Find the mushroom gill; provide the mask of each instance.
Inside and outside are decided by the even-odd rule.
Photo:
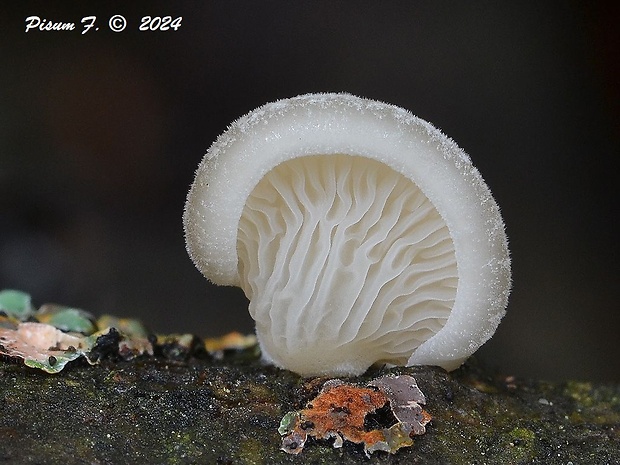
[[[320,374],[344,374],[363,371],[377,361],[405,365],[416,348],[439,331],[446,322],[454,303],[458,279],[454,246],[446,224],[429,200],[412,181],[380,162],[357,156],[335,154],[304,156],[281,163],[263,177],[247,199],[239,224],[237,247],[241,285],[250,301],[249,311],[253,318],[264,355],[274,363],[298,372]]]
[[[248,297],[264,359],[304,375],[359,375],[374,363],[439,365],[448,370],[455,369],[492,336],[505,312],[511,285],[510,255],[500,211],[489,189],[467,154],[437,128],[399,107],[346,94],[309,94],[268,103],[238,119],[214,142],[200,164],[185,204],[184,223],[187,251],[199,270],[215,284],[241,286]]]

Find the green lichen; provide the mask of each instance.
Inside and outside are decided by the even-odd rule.
[[[81,333],[87,335],[94,333],[97,329],[94,323],[94,317],[89,313],[80,309],[57,305],[45,304],[36,312],[35,317],[39,322],[49,324],[63,331]]]
[[[74,351],[67,351],[57,352],[56,355],[51,355],[45,359],[39,360],[28,358],[24,359],[24,364],[29,367],[42,370],[48,373],[53,374],[60,372],[66,365],[66,364],[75,360],[83,355],[81,352],[73,350]]]
[[[287,412],[282,418],[279,425],[278,429],[278,433],[283,436],[290,434],[293,430],[296,425],[300,420],[300,416],[298,412],[294,411],[295,412]]]
[[[34,310],[31,301],[31,296],[24,292],[16,290],[6,289],[0,291],[0,311],[4,312],[8,315],[23,321],[33,314]]]

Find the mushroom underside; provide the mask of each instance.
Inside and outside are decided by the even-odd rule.
[[[405,365],[413,352],[445,325],[454,304],[458,282],[457,263],[453,241],[446,223],[431,202],[414,182],[381,162],[363,157],[343,154],[318,154],[291,159],[276,166],[262,178],[246,201],[239,223],[237,237],[238,269],[241,286],[250,301],[249,312],[256,322],[257,335],[265,358],[275,364],[305,375],[361,373],[376,362]]]

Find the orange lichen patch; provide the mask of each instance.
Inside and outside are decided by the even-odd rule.
[[[205,349],[210,353],[214,353],[221,352],[225,350],[241,350],[249,348],[257,344],[257,340],[255,335],[244,335],[238,332],[230,332],[220,337],[214,338],[207,338],[204,342]]]
[[[351,385],[332,383],[330,386],[324,387],[320,395],[312,401],[302,413],[302,420],[315,425],[312,429],[314,436],[320,439],[325,439],[331,437],[333,432],[338,432],[352,442],[359,443],[364,442],[369,443],[384,439],[379,430],[364,431],[364,422],[366,415],[377,410],[387,403],[388,399],[382,392],[368,388],[361,388]]]
[[[318,396],[307,404],[306,408],[298,412],[288,412],[281,421],[279,432],[283,437],[282,450],[292,454],[297,454],[301,452],[309,436],[319,439],[334,439],[334,447],[342,447],[344,440],[363,445],[367,455],[379,450],[395,453],[398,449],[414,444],[410,436],[424,434],[426,425],[432,417],[420,407],[425,400],[414,379],[409,376],[385,377],[375,380],[365,387],[347,384],[339,380],[330,380],[326,382]]]

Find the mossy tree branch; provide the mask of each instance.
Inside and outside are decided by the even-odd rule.
[[[309,441],[299,456],[292,456],[281,451],[281,438],[277,431],[280,420],[287,411],[301,409],[320,389],[323,380],[301,378],[290,372],[262,365],[252,356],[237,354],[218,361],[210,359],[191,359],[186,362],[175,362],[151,357],[130,362],[106,362],[97,366],[75,363],[54,376],[17,364],[0,362],[0,458],[11,463],[71,464],[170,463],[270,464],[317,463],[469,464],[518,463],[564,464],[569,463],[616,463],[620,455],[620,386],[572,382],[556,384],[524,381],[491,375],[471,362],[453,373],[430,367],[397,368],[379,373],[375,371],[349,381],[364,382],[387,372],[409,374],[415,377],[427,400],[426,409],[433,417],[425,435],[415,437],[413,447],[402,449],[394,456],[378,451],[368,460],[361,447],[346,443],[342,449],[334,449],[329,442]]]

